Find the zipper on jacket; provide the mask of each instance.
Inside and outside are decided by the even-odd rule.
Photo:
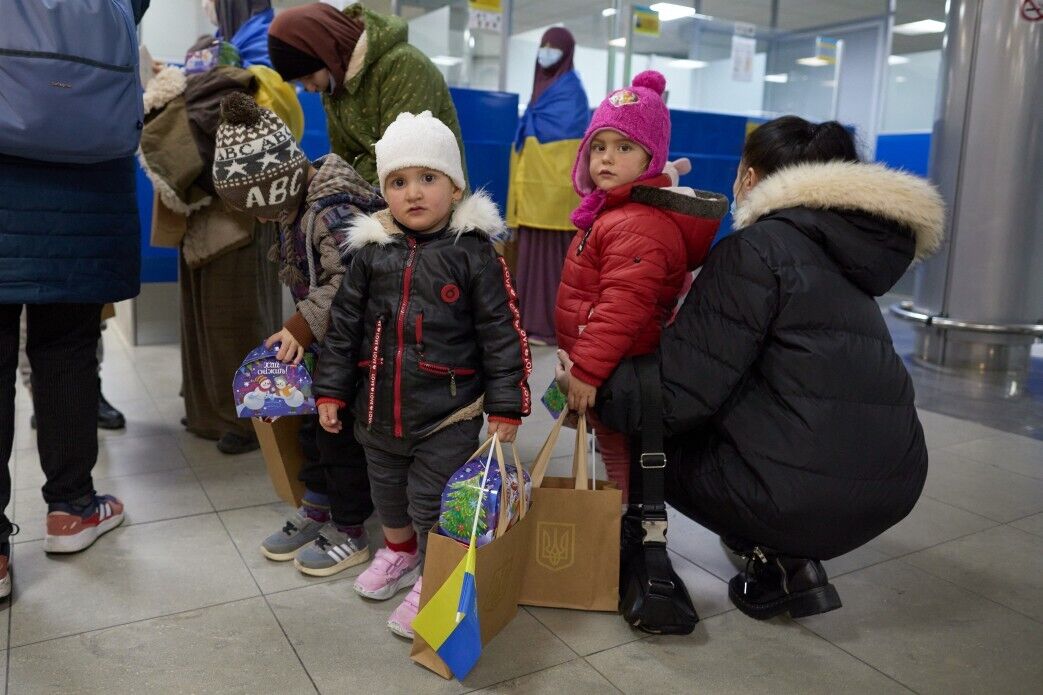
[[[438,376],[448,376],[450,379],[450,395],[454,398],[457,394],[457,390],[456,375],[467,376],[476,374],[476,370],[471,368],[460,368],[431,363],[421,359],[418,364],[419,368],[423,371]]]
[[[415,260],[417,252],[415,240],[407,236],[407,242],[409,249],[403,273],[402,288],[402,294],[397,317],[397,342],[394,368],[393,399],[394,423],[394,436],[399,438],[403,437],[401,385],[402,387],[402,366],[405,344],[405,336],[404,336],[406,316],[408,309]]]
[[[371,429],[374,421],[375,413],[377,371],[379,366],[380,358],[380,350],[383,332],[384,319],[381,316],[377,321],[374,333],[369,367],[368,386],[367,429]]]
[[[592,233],[593,229],[593,224],[590,229],[585,232],[577,248],[576,255],[577,257],[581,255],[584,250],[587,243]]]
[[[419,312],[416,318],[415,325],[415,339],[418,352],[422,355],[424,351],[423,334],[423,312]]]

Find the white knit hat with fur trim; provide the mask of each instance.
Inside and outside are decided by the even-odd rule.
[[[386,179],[390,173],[410,167],[426,167],[446,174],[459,189],[466,189],[459,145],[455,136],[448,126],[433,116],[429,110],[420,114],[402,113],[387,128],[375,147],[377,171],[382,194],[384,193]]]

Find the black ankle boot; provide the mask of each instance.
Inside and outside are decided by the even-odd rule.
[[[99,380],[98,427],[102,429],[111,430],[123,429],[126,424],[124,415],[107,401],[101,391],[100,378]]]
[[[246,436],[231,432],[226,432],[220,438],[217,443],[218,450],[227,455],[236,455],[250,452],[259,449],[259,443],[255,436]]]
[[[827,575],[820,561],[783,555],[754,547],[747,557],[747,568],[729,581],[729,597],[735,606],[746,615],[759,620],[765,620],[788,612],[793,619],[827,612],[841,607],[841,601],[835,588],[828,580]]]

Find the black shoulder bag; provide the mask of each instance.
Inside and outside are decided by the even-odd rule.
[[[635,359],[642,401],[642,423],[640,455],[637,462],[640,467],[643,488],[641,504],[630,503],[622,524],[620,608],[625,620],[633,627],[652,634],[690,634],[699,619],[685,586],[671,565],[666,546],[667,518],[664,495],[664,471],[666,464],[662,417],[662,401],[659,369],[654,356],[643,356]]]

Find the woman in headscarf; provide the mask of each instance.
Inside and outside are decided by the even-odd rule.
[[[509,226],[517,230],[518,257],[516,273],[524,327],[531,341],[541,345],[554,343],[554,306],[563,263],[574,229],[569,217],[580,202],[571,185],[571,169],[590,117],[588,100],[579,77],[573,67],[575,41],[568,29],[553,27],[543,35],[536,62],[532,96],[520,123],[514,145],[507,215]]]
[[[355,4],[342,11],[323,3],[314,3],[282,11],[272,23],[269,33],[269,51],[273,66],[286,81],[297,80],[308,91],[321,93],[327,119],[331,149],[374,185],[378,184],[374,146],[389,125],[403,112],[418,114],[426,110],[449,127],[464,151],[457,114],[444,78],[437,67],[419,50],[407,42],[407,25],[400,17],[380,15]]]

